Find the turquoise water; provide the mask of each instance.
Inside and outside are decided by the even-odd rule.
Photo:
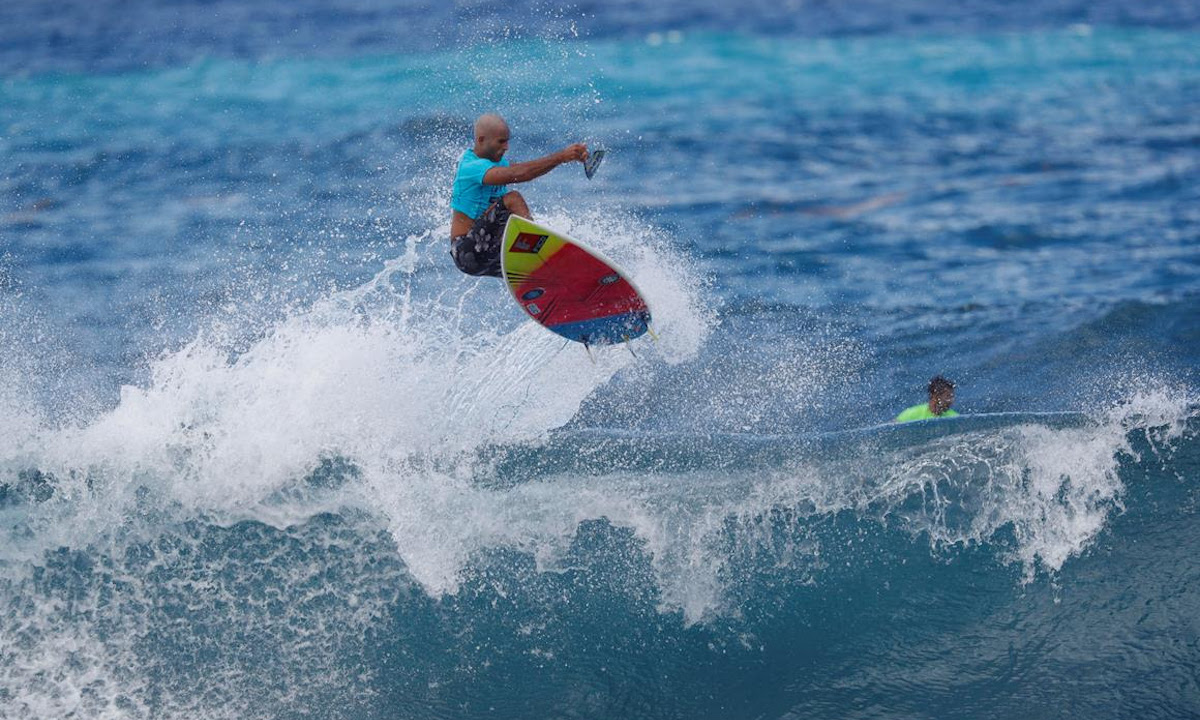
[[[515,9],[364,5],[280,9],[234,1],[166,8],[12,4],[0,16],[0,524],[0,716],[137,718],[742,717],[1190,717],[1200,712],[1197,500],[1200,342],[1200,53],[1193,10],[1169,5],[887,6],[711,8],[699,3]],[[611,150],[595,180],[564,167],[523,189],[540,219],[598,247],[629,271],[651,301],[658,340],[588,355],[527,322],[497,282],[457,274],[446,251],[448,184],[474,115],[488,109],[510,118],[515,161],[582,139]],[[959,420],[889,426],[939,372],[957,380]]]

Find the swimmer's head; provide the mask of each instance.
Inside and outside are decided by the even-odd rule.
[[[955,397],[955,386],[954,382],[938,374],[930,382],[928,388],[930,398],[929,403],[931,412],[937,415],[945,413],[953,405]]]

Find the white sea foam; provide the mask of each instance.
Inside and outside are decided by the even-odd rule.
[[[363,691],[370,674],[351,660],[362,653],[366,629],[377,626],[405,587],[397,562],[381,562],[369,532],[358,534],[337,525],[309,525],[291,530],[255,532],[167,525],[143,538],[127,537],[46,557],[33,577],[1,579],[0,650],[0,695],[4,695],[4,717],[35,718],[83,716],[101,718],[180,717],[227,718],[272,717],[290,708],[339,705]]]
[[[22,548],[36,557],[41,548],[88,543],[122,521],[142,492],[186,514],[296,520],[314,508],[283,510],[271,504],[277,493],[307,475],[324,458],[339,456],[360,470],[364,486],[349,492],[344,500],[386,510],[401,553],[433,589],[451,586],[454,573],[477,543],[421,549],[432,528],[472,510],[486,525],[488,496],[473,497],[468,467],[454,468],[455,459],[480,447],[533,441],[572,419],[583,401],[616,373],[637,363],[680,362],[695,355],[712,321],[700,301],[701,286],[683,262],[667,261],[661,233],[625,222],[621,228],[637,227],[637,234],[620,235],[583,223],[572,229],[629,265],[631,273],[650,299],[660,340],[638,342],[639,359],[622,348],[596,348],[592,356],[524,319],[507,300],[502,283],[445,272],[444,227],[405,239],[404,252],[362,286],[334,294],[275,323],[260,339],[242,348],[244,329],[215,326],[184,347],[154,360],[145,385],[123,387],[116,406],[92,421],[60,429],[45,429],[11,411],[3,422],[15,424],[0,449],[9,466],[27,465],[54,476],[58,492],[53,506],[78,501],[83,504],[62,511],[85,517],[85,522],[46,521],[37,542]],[[567,218],[550,216],[547,221],[568,226]]]
[[[35,454],[40,430],[44,422],[31,399],[23,391],[25,387],[20,374],[7,372],[0,368],[0,438],[5,438],[0,444],[0,469],[10,469],[18,467]]]
[[[393,492],[386,512],[406,562],[429,593],[456,593],[460,572],[474,552],[491,547],[514,547],[534,555],[544,569],[556,569],[582,522],[599,519],[631,530],[643,545],[657,576],[663,611],[681,611],[690,623],[735,610],[726,604],[727,578],[737,554],[762,549],[795,574],[797,582],[819,582],[824,550],[810,528],[848,510],[862,522],[895,525],[939,553],[961,547],[996,544],[999,560],[1018,564],[1027,583],[1043,572],[1054,574],[1093,545],[1114,513],[1122,512],[1125,487],[1118,473],[1122,459],[1132,455],[1128,433],[1144,429],[1155,435],[1158,447],[1167,448],[1194,411],[1185,391],[1165,390],[1136,395],[1078,425],[1057,426],[1019,417],[986,429],[955,432],[930,440],[907,442],[903,433],[868,435],[865,440],[852,440],[835,455],[802,457],[784,467],[755,471],[628,472],[554,476],[513,488],[490,490],[472,486],[470,469],[461,477],[447,477],[432,496]],[[781,516],[791,525],[781,533],[776,524]]]
[[[1124,511],[1123,497],[1127,490],[1118,473],[1123,458],[1137,458],[1129,439],[1130,433],[1139,430],[1152,436],[1152,448],[1167,448],[1181,436],[1196,406],[1189,390],[1143,381],[1144,390],[1091,414],[1094,421],[1081,427],[1048,427],[1035,422],[1018,423],[1006,428],[949,436],[887,458],[880,483],[866,501],[883,505],[886,513],[916,533],[926,536],[935,548],[989,543],[1010,530],[1015,543],[1006,554],[1022,565],[1026,583],[1040,570],[1058,572],[1069,559],[1087,551],[1113,514]]]
[[[436,598],[458,592],[475,557],[496,548],[516,549],[533,556],[543,571],[560,571],[582,523],[598,519],[629,531],[642,547],[658,584],[660,609],[692,623],[738,611],[726,601],[740,556],[761,549],[798,582],[819,582],[828,549],[808,528],[847,511],[867,523],[897,524],[938,551],[1001,542],[1003,559],[1020,564],[1028,581],[1043,569],[1054,573],[1091,546],[1114,512],[1120,512],[1125,489],[1117,473],[1131,431],[1146,430],[1163,447],[1181,435],[1195,404],[1188,391],[1172,387],[1134,393],[1080,427],[1054,428],[1031,421],[908,443],[873,435],[847,453],[803,456],[777,466],[751,470],[608,471],[600,453],[593,473],[556,475],[491,487],[494,468],[475,451],[492,446],[538,447],[575,417],[586,399],[623,371],[691,360],[716,320],[703,307],[703,281],[685,264],[680,266],[653,228],[636,237],[605,231],[604,219],[576,221],[551,213],[545,219],[601,249],[627,268],[650,299],[660,340],[638,342],[638,359],[621,348],[599,349],[595,360],[512,312],[499,283],[444,273],[443,228],[405,239],[405,250],[368,282],[287,316],[245,349],[216,329],[155,361],[145,385],[125,388],[113,409],[78,427],[51,428],[26,411],[30,400],[0,394],[10,431],[0,436],[0,459],[10,471],[28,465],[54,477],[58,493],[45,503],[8,510],[26,530],[0,551],[10,611],[4,634],[29,638],[27,651],[0,671],[0,684],[28,715],[148,716],[141,690],[150,680],[138,671],[148,652],[128,641],[156,630],[145,625],[162,594],[194,599],[197,617],[224,612],[281,655],[316,646],[334,657],[359,651],[363,629],[386,610],[402,582],[398,571],[374,568],[375,555],[389,551],[420,591]],[[240,557],[221,557],[189,566],[204,545],[183,526],[190,522],[217,527],[249,519],[303,540],[304,553],[346,542],[309,528],[312,517],[329,510],[349,519],[361,538],[384,529],[392,545],[345,546],[343,586],[317,578],[331,562],[272,561],[269,542]],[[63,607],[55,594],[38,595],[28,569],[58,547],[83,548],[109,565],[81,574],[73,607]],[[169,698],[171,708],[214,717],[250,712],[234,691],[263,679],[242,667],[216,668],[203,696]],[[780,365],[773,391],[802,395],[821,384],[823,366],[854,350],[847,346],[813,363]],[[323,492],[290,492],[330,457],[354,469]],[[761,384],[740,390],[721,379],[698,378],[691,388],[697,403],[761,392]],[[355,682],[328,668],[303,667],[294,688],[320,675],[329,685],[296,690],[298,702]],[[146,567],[120,557],[167,537],[184,549],[155,550]],[[316,597],[328,627],[304,629],[303,603]],[[150,599],[144,577],[162,567],[172,582]],[[296,596],[252,599],[263,587],[296,591]],[[791,525],[781,534],[775,524],[780,516]],[[277,573],[260,588],[258,573]],[[120,602],[104,598],[118,586]]]
[[[157,632],[189,644],[200,640],[185,628],[152,628],[164,593],[194,607],[189,618],[228,616],[233,624],[285,656],[306,645],[360,642],[364,625],[387,607],[389,594],[363,582],[381,578],[374,550],[348,548],[353,566],[338,588],[321,582],[303,594],[336,594],[323,617],[332,627],[305,628],[304,597],[257,603],[243,595],[301,588],[330,563],[268,562],[270,573],[291,573],[264,585],[254,569],[266,547],[195,563],[205,545],[181,524],[196,521],[210,527],[252,519],[283,530],[328,510],[344,510],[378,528],[389,530],[402,567],[432,596],[454,591],[472,554],[501,544],[542,551],[572,534],[581,518],[618,513],[608,501],[567,508],[556,501],[530,506],[515,494],[476,487],[470,453],[483,446],[533,442],[573,418],[584,400],[617,373],[640,362],[679,362],[695,355],[711,321],[699,308],[699,288],[678,265],[663,266],[660,236],[647,228],[644,237],[604,248],[627,262],[655,311],[659,342],[639,342],[640,359],[621,348],[596,348],[594,358],[525,320],[508,302],[502,283],[443,272],[445,227],[405,239],[404,252],[364,285],[332,295],[303,311],[289,314],[247,346],[244,329],[216,325],[184,347],[153,360],[147,383],[123,388],[114,407],[91,420],[67,427],[49,427],[33,414],[33,400],[15,396],[12,382],[1,397],[0,463],[8,479],[26,467],[48,474],[57,490],[51,499],[8,509],[13,531],[0,556],[5,597],[14,604],[1,628],[6,637],[28,637],[19,654],[5,658],[0,687],[21,716],[139,717],[155,714],[142,703],[154,662],[136,640]],[[244,667],[214,668],[195,696],[157,679],[159,707],[210,717],[253,715],[254,675]],[[58,567],[50,572],[80,586],[69,608],[40,593],[29,572],[58,548],[77,549],[104,567]],[[326,647],[329,667],[288,663],[306,676],[292,684],[303,700],[362,679],[339,678],[333,665],[348,649]],[[353,479],[326,492],[288,492],[329,457],[352,469]],[[157,571],[170,586],[147,585]],[[127,558],[151,554],[145,567]]]

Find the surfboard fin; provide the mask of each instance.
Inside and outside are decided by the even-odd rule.
[[[626,334],[623,338],[625,345],[627,349],[635,359],[639,356],[633,351],[630,339]]]
[[[657,342],[659,339],[658,335],[654,332],[652,328],[647,324],[646,329],[647,332],[653,341]]]
[[[589,359],[593,365],[596,365],[596,361],[590,349],[590,345],[585,338],[582,343]]]

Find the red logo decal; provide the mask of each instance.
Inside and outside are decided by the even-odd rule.
[[[511,248],[512,252],[530,253],[534,254],[538,253],[548,239],[548,235],[531,233],[521,233],[515,240]]]

